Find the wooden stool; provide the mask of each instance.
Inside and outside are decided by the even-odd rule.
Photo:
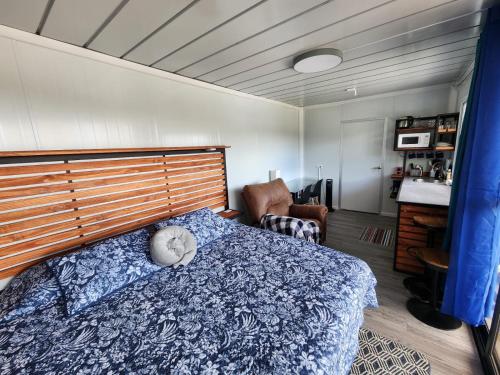
[[[413,216],[413,220],[415,224],[419,226],[427,229],[427,248],[435,248],[435,237],[436,233],[444,231],[447,227],[447,218],[439,216],[417,215],[419,216]]]
[[[447,218],[441,216],[417,215],[413,216],[413,220],[416,225],[427,229],[427,248],[435,248],[435,239],[437,232],[444,231],[447,226]],[[411,294],[419,298],[424,302],[429,302],[431,298],[431,291],[424,277],[408,277],[403,280],[403,284],[407,290],[409,290]],[[414,253],[416,247],[411,247],[406,250],[410,255],[417,256]]]
[[[462,324],[462,322],[449,315],[444,314],[439,311],[438,303],[439,281],[440,275],[444,275],[448,272],[449,256],[447,252],[433,248],[416,248],[415,253],[418,260],[424,264],[426,268],[432,275],[432,294],[430,303],[423,302],[417,298],[412,298],[407,301],[407,309],[417,319],[426,324],[435,328],[446,330],[451,330],[459,328]]]

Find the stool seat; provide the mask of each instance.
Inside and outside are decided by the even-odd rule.
[[[420,226],[437,230],[440,229],[444,229],[447,227],[447,223],[448,219],[445,217],[439,216],[417,215],[418,216],[413,216],[413,220],[416,224]]]
[[[447,252],[433,248],[415,248],[414,250],[417,258],[428,267],[440,272],[445,272],[448,270],[449,260],[449,255]]]

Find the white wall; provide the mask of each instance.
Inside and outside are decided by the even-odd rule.
[[[460,111],[461,108],[463,103],[467,101],[471,83],[472,77],[472,70],[456,88],[457,95],[456,96],[456,102],[455,111]]]
[[[338,198],[340,171],[340,136],[341,122],[365,119],[388,118],[388,125],[386,135],[386,159],[384,165],[384,180],[382,208],[382,213],[392,215],[396,214],[397,207],[394,199],[389,198],[391,183],[390,176],[395,166],[402,166],[402,158],[399,153],[393,151],[393,146],[395,119],[405,115],[420,116],[428,116],[446,112],[448,107],[450,87],[446,86],[435,86],[362,98],[334,104],[305,107],[304,112],[304,176],[316,176],[316,166],[320,164],[324,165],[323,172],[323,178],[334,178],[334,206],[338,206]]]
[[[0,149],[5,150],[18,150],[166,146],[215,145],[225,144],[232,146],[227,152],[228,179],[230,206],[241,209],[239,192],[244,184],[268,181],[268,169],[280,169],[285,180],[300,176],[300,141],[299,108],[242,94],[167,73],[5,27],[0,27]]]

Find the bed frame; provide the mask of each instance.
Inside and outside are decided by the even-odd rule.
[[[160,220],[205,207],[216,209],[228,209],[225,149],[229,146],[199,146],[191,147],[66,150],[0,152],[0,279],[18,274],[27,268],[50,257],[78,249],[87,244],[133,230]]]

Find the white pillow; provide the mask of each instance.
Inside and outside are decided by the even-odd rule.
[[[180,226],[170,226],[156,232],[151,240],[150,247],[150,252],[152,260],[158,265],[163,266],[172,266],[176,268],[180,265],[186,265],[193,259],[196,254],[197,248],[197,243],[195,238],[191,232]]]

